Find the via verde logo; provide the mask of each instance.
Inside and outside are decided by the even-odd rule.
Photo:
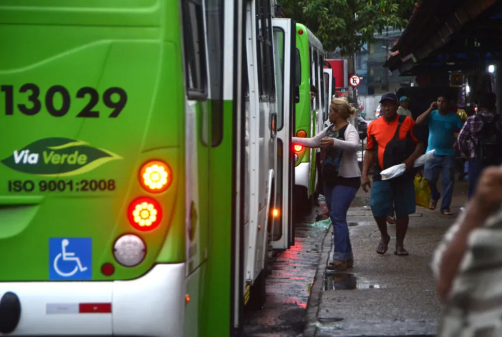
[[[69,176],[76,175],[88,172],[110,161],[123,158],[109,151],[92,147],[85,142],[64,138],[46,138],[34,142],[26,146],[20,150],[15,150],[11,156],[2,160],[3,164],[14,170],[25,173],[43,176]]]

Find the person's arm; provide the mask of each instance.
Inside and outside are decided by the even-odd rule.
[[[371,184],[369,178],[369,170],[375,159],[375,152],[374,147],[375,147],[373,135],[373,126],[374,125],[370,124],[367,131],[367,141],[366,150],[364,154],[363,162],[363,166],[361,178],[361,185],[362,189],[366,192],[368,191],[368,187],[371,188]]]
[[[459,117],[461,116],[456,115],[457,123],[457,130],[455,131],[459,132],[463,127],[463,125],[466,123]]]
[[[310,138],[292,137],[292,143],[295,144],[301,145],[310,148],[315,148],[320,147],[321,141],[325,136],[329,127],[327,127],[317,135],[314,137]]]
[[[404,161],[407,170],[411,170],[414,168],[414,164],[417,159],[424,153],[425,147],[423,142],[418,142],[415,148],[415,151]]]
[[[463,126],[458,136],[457,141],[458,146],[459,150],[461,153],[468,154],[468,148],[467,144],[469,139],[470,139],[471,134],[471,130],[470,132],[471,126],[470,120],[469,118]]]
[[[322,139],[321,144],[321,148],[323,145],[327,147],[330,146],[349,152],[356,152],[358,148],[359,142],[359,136],[357,130],[353,126],[349,124],[345,133],[346,137],[346,140],[342,140],[329,137]]]
[[[481,227],[489,217],[495,213],[501,207],[502,199],[502,193],[499,192],[502,188],[502,166],[497,167],[489,167],[483,173],[479,181],[475,194],[467,207],[465,215],[460,223],[454,236],[444,251],[439,263],[439,271],[436,283],[437,290],[440,297],[444,302],[447,299],[454,279],[457,273],[461,262],[467,249],[468,239],[471,232],[477,228]]]
[[[369,170],[375,159],[375,153],[374,149],[366,149],[363,161],[363,167],[361,179],[361,186],[364,191],[367,192],[369,186],[371,189],[371,185],[369,177]]]
[[[435,110],[437,104],[435,103],[437,102],[433,102],[430,106],[428,110],[427,110],[418,117],[416,121],[417,124],[425,124],[428,120],[428,118],[432,111]]]
[[[424,141],[423,143],[422,137],[416,137],[415,134],[414,129],[417,123],[416,124],[410,116],[407,120],[409,124],[409,130],[410,136],[413,141],[417,143],[415,150],[404,162],[407,170],[411,170],[414,168],[414,164],[415,160],[423,154],[425,150]]]

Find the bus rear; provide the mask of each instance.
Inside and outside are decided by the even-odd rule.
[[[63,1],[3,0],[0,6],[0,131],[0,263],[0,334],[27,335],[83,334],[88,335],[180,335],[183,321],[185,264],[184,219],[184,109],[183,72],[180,12],[178,1],[158,0]]]

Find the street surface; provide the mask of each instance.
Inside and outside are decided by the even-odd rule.
[[[296,223],[296,244],[287,251],[277,253],[272,261],[272,274],[267,277],[267,300],[262,310],[245,312],[245,326],[244,331],[246,336],[261,337],[270,336],[301,336],[306,324],[305,320],[310,292],[317,270],[323,240],[328,231],[328,226],[320,227],[312,226],[318,213],[324,212],[324,208],[315,207],[314,212],[301,221]]]
[[[313,213],[297,225],[297,244],[290,250],[277,254],[272,266],[273,272],[267,280],[267,302],[262,310],[246,313],[245,336],[314,336],[318,337],[339,336],[434,336],[438,328],[441,306],[435,291],[434,284],[429,266],[432,253],[445,231],[452,224],[466,200],[467,182],[456,182],[452,208],[454,216],[442,216],[438,210],[433,211],[417,206],[417,212],[410,217],[410,224],[405,244],[411,256],[399,257],[394,255],[395,227],[388,227],[392,239],[386,254],[381,256],[375,252],[380,236],[369,207],[369,196],[360,189],[349,211],[348,219],[355,260],[355,268],[344,273],[326,270],[326,264],[332,254],[333,244],[332,228],[322,227],[323,221],[314,226],[316,215],[323,212],[325,205],[321,196],[320,207],[315,207]]]

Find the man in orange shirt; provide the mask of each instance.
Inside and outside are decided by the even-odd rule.
[[[376,251],[379,254],[385,254],[388,248],[390,237],[387,232],[386,217],[392,214],[393,203],[396,216],[396,246],[395,255],[402,256],[410,255],[404,247],[404,239],[407,231],[409,220],[409,214],[414,213],[416,208],[414,185],[414,162],[424,151],[424,143],[415,137],[413,130],[415,123],[411,117],[397,115],[398,103],[397,95],[390,93],[382,94],[380,103],[383,117],[372,122],[368,128],[367,144],[361,181],[362,188],[366,193],[371,185],[369,177],[370,166],[374,163],[373,172],[373,184],[370,204],[373,215],[381,233],[381,239]],[[406,173],[394,179],[382,181],[380,171],[402,163],[406,164]]]

